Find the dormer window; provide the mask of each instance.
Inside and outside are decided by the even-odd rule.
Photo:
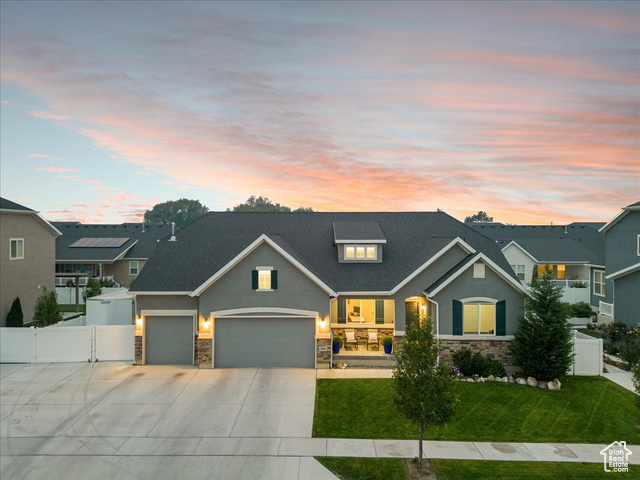
[[[355,261],[360,260],[370,260],[368,261],[376,260],[378,257],[377,253],[378,249],[377,245],[344,245],[344,258],[347,260],[351,260]]]

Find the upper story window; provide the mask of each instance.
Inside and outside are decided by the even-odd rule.
[[[252,289],[259,291],[271,291],[277,289],[277,270],[274,270],[273,267],[256,267],[256,270],[252,270]]]
[[[473,267],[473,278],[485,278],[485,264],[481,263],[475,263]]]
[[[138,275],[139,269],[139,265],[138,261],[130,261],[129,264],[129,275],[134,276]]]
[[[594,270],[594,277],[593,294],[601,296],[605,296],[605,272],[601,270]]]
[[[378,256],[377,253],[377,245],[344,245],[344,258],[348,260],[376,260]]]
[[[13,260],[24,259],[24,239],[10,239],[10,259]]]
[[[517,265],[511,265],[512,268],[516,274],[517,278],[522,281],[526,280],[525,279],[525,265],[519,265],[515,264]]]

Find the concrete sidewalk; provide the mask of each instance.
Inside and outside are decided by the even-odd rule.
[[[613,365],[605,364],[605,368],[607,369],[608,373],[604,373],[603,376],[608,379],[621,386],[635,393],[635,388],[633,384],[633,376],[632,372],[623,370]]]

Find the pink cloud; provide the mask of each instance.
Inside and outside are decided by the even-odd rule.
[[[87,182],[93,184],[98,184],[103,183],[99,180],[95,179],[88,179]]]
[[[34,154],[27,155],[26,159],[27,158],[31,159],[38,158],[48,158],[48,155],[34,153]]]
[[[44,171],[56,173],[72,172],[76,172],[80,171],[78,169],[62,167],[63,166],[57,166],[53,165],[55,166],[44,167],[40,167],[35,170],[38,171]]]
[[[37,118],[46,119],[50,120],[63,121],[72,119],[72,117],[67,115],[54,113],[54,112],[39,111],[30,112],[30,115]]]

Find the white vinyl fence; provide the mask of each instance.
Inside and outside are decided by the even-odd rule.
[[[43,328],[1,328],[0,333],[0,363],[44,363],[118,361],[134,361],[135,325],[113,325],[111,326],[83,326],[60,328],[47,327]]]
[[[581,333],[574,330],[572,332],[573,352],[574,354],[573,363],[568,373],[572,375],[599,376],[603,376],[603,340],[599,338],[595,338]]]

